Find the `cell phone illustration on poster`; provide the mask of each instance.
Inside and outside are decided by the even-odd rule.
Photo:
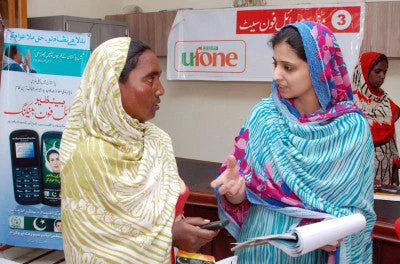
[[[40,168],[40,160],[39,137],[36,131],[30,130],[16,130],[12,132],[9,135],[11,155],[12,173],[14,189],[14,194],[16,202],[22,205],[31,205],[40,203],[42,199],[42,182]]]
[[[60,179],[60,169],[61,171],[59,156],[60,158],[60,144],[62,133],[57,131],[49,131],[44,133],[41,138],[42,160],[42,167],[43,191],[43,199],[42,203],[47,205],[54,206],[61,206],[60,190],[61,186]]]

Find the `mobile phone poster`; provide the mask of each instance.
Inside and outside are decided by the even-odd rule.
[[[1,78],[0,99],[0,180],[0,242],[9,245],[40,248],[62,249],[62,224],[60,214],[60,173],[59,151],[62,132],[66,123],[67,117],[82,75],[90,55],[90,33],[77,33],[7,28],[4,31],[4,45]]]

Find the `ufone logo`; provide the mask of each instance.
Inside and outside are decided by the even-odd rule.
[[[229,53],[202,50],[204,49],[202,47],[198,47],[195,52],[190,52],[188,57],[188,52],[183,52],[181,56],[182,58],[182,64],[185,66],[211,66],[215,67],[217,66],[226,67],[224,66],[230,67],[234,67],[237,65],[238,55],[236,52],[227,52]],[[186,60],[189,56],[189,61]],[[208,49],[207,45],[205,48]]]
[[[174,65],[177,72],[210,72],[233,73],[239,73],[244,72],[246,65],[246,43],[243,41],[222,41],[178,41],[175,45]]]

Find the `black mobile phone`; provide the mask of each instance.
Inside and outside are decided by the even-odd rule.
[[[42,168],[43,190],[43,198],[42,203],[47,205],[54,206],[61,206],[61,199],[60,194],[61,190],[60,169],[61,171],[60,162],[60,145],[62,134],[62,132],[54,131],[49,131],[44,133],[41,138],[42,162]]]
[[[210,230],[217,230],[221,229],[227,225],[228,225],[229,221],[227,220],[220,220],[222,221],[217,221],[211,222],[207,224],[200,226],[200,228]]]
[[[42,193],[42,184],[40,168],[39,139],[37,132],[30,130],[16,130],[11,132],[9,137],[10,143],[12,168],[14,191],[15,200],[20,204],[25,205],[37,204],[41,202],[42,198],[41,191]]]

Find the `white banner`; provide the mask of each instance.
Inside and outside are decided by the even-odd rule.
[[[342,50],[348,70],[351,74],[358,60],[362,40],[365,11],[365,3],[350,3],[346,4],[333,4],[282,6],[196,10],[184,10],[178,11],[169,36],[168,45],[168,53],[167,80],[204,80],[227,81],[272,81],[272,62],[273,51],[269,44],[270,37],[285,25],[305,20],[316,21],[324,24],[333,31]]]

